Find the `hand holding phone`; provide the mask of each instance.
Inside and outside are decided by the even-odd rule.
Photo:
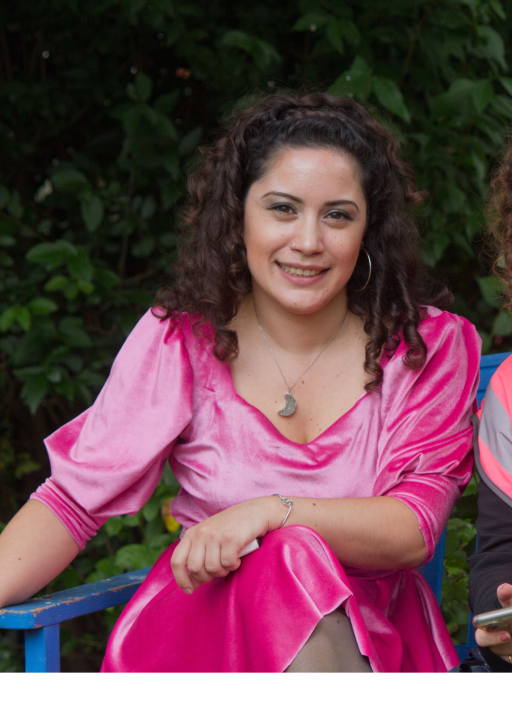
[[[512,663],[511,657],[512,655],[512,584],[505,583],[499,586],[497,590],[498,598],[504,608],[487,612],[476,615],[473,619],[473,623],[476,629],[475,634],[475,638],[478,645],[482,647],[488,647],[496,654],[500,656],[507,662]]]

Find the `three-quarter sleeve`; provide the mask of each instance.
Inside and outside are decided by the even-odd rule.
[[[383,373],[391,372],[383,393],[383,413],[385,417],[382,435],[379,441],[379,467],[374,494],[391,496],[405,502],[416,515],[425,541],[427,555],[426,561],[430,560],[453,507],[471,476],[473,465],[471,416],[477,409],[476,396],[479,381],[480,339],[473,325],[463,318],[444,312],[424,319],[419,328],[427,347],[427,360],[419,370],[401,369],[399,365],[390,365]],[[406,348],[401,344],[395,354],[403,356]]]
[[[51,465],[51,477],[30,497],[47,505],[59,518],[82,549],[85,543],[109,517],[124,514],[134,514],[145,504],[154,491],[176,440],[192,419],[193,374],[179,321],[159,320],[149,310],[138,323],[126,341],[115,360],[109,377],[92,407],[45,439]]]

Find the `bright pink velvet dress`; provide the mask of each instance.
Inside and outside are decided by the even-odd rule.
[[[53,475],[33,494],[59,517],[81,547],[110,516],[136,513],[154,492],[166,460],[182,487],[172,514],[186,528],[240,501],[270,494],[326,498],[392,496],[405,502],[415,513],[430,558],[452,508],[472,472],[470,415],[474,412],[479,370],[480,340],[473,326],[463,318],[431,308],[419,328],[428,348],[427,362],[420,370],[407,369],[402,360],[405,350],[402,342],[392,359],[383,359],[384,376],[380,393],[364,394],[350,410],[308,445],[291,442],[258,410],[236,394],[229,366],[215,359],[208,338],[195,335],[186,314],[176,321],[161,321],[148,312],[134,329],[115,360],[109,379],[92,407],[46,439]],[[294,524],[266,535],[260,549],[244,557],[239,571],[203,585],[189,597],[176,586],[169,564],[174,545],[164,552],[122,614],[110,638],[102,671],[216,672],[281,672],[289,665],[322,617],[342,605],[351,621],[359,647],[376,672],[445,671],[459,662],[434,596],[417,570],[360,570],[341,565],[323,539],[311,529]]]

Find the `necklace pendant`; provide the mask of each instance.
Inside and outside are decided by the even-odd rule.
[[[278,414],[285,417],[291,416],[295,412],[297,404],[295,398],[288,392],[285,396],[286,405],[283,409],[278,411]]]

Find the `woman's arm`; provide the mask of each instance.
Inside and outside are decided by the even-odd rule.
[[[512,508],[493,491],[485,482],[481,480],[478,490],[478,514],[476,525],[478,536],[478,551],[469,558],[469,601],[472,612],[476,614],[500,608],[500,603],[497,593],[497,587],[506,582],[512,584]]]
[[[479,538],[479,551],[469,559],[470,570],[469,585],[469,599],[471,610],[476,613],[512,606],[512,531],[512,507],[502,500],[485,482],[481,480],[478,493],[478,515],[476,525]],[[501,630],[489,632],[477,629],[474,635],[479,647],[490,647],[492,652],[506,658],[512,653],[512,648],[510,632]],[[492,667],[492,659],[487,661]],[[482,655],[487,658],[484,651]]]
[[[311,528],[324,538],[342,564],[357,568],[388,569],[414,568],[420,566],[425,560],[426,548],[416,515],[403,501],[394,498],[382,496],[370,498],[325,499],[293,498],[293,507],[286,525],[297,524],[304,525]],[[279,528],[287,509],[281,504],[277,512],[273,514],[272,523]],[[280,502],[279,497],[273,500]],[[281,521],[277,522],[281,514]]]
[[[0,607],[22,602],[40,590],[64,569],[77,555],[79,547],[60,520],[43,504],[35,500],[31,500],[23,506],[6,527],[0,536]]]
[[[425,559],[426,547],[416,516],[404,502],[390,497],[335,499],[293,498],[292,510],[285,525],[304,525],[314,530],[324,538],[342,564],[353,567],[376,569],[396,569],[420,566]],[[252,540],[280,527],[287,510],[277,496],[266,496],[235,505],[190,528],[185,534],[173,553],[171,564],[176,581],[187,593],[191,593],[202,583],[227,574],[240,566],[239,551]]]

